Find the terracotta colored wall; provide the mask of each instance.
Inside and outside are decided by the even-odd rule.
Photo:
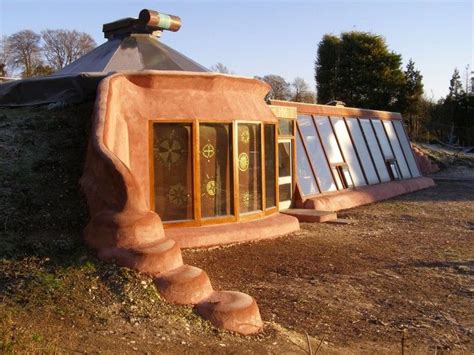
[[[81,182],[89,203],[92,218],[101,211],[112,211],[121,212],[140,211],[147,214],[150,210],[149,201],[150,188],[149,173],[149,121],[204,120],[208,122],[231,122],[236,120],[259,121],[277,123],[276,118],[263,100],[270,87],[266,84],[253,79],[210,73],[197,73],[162,71],[145,71],[112,75],[101,82],[95,112],[93,134],[90,141],[85,171]]]

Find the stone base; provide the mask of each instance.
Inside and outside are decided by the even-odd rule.
[[[400,195],[435,186],[434,182],[431,178],[423,177],[390,182],[381,184],[364,187],[354,190],[317,197],[303,201],[299,201],[295,207],[302,208],[329,211],[338,211],[376,202],[394,197]]]
[[[181,248],[207,247],[225,244],[249,241],[261,239],[275,238],[299,230],[299,223],[297,218],[291,216],[278,213],[258,220],[203,226],[193,227],[173,228],[165,229],[165,236],[176,241]]]

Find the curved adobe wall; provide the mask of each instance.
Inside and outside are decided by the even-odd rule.
[[[93,129],[88,148],[85,169],[81,182],[90,210],[91,220],[85,231],[86,244],[97,250],[99,258],[155,275],[158,286],[165,297],[174,302],[196,304],[199,313],[219,326],[246,334],[258,331],[262,325],[257,305],[251,297],[240,293],[214,292],[205,272],[183,264],[180,250],[175,241],[166,238],[160,217],[150,209],[148,198],[150,184],[149,172],[148,121],[153,120],[188,120],[205,119],[209,121],[229,122],[241,119],[276,123],[276,119],[263,100],[270,86],[256,80],[208,73],[146,71],[117,74],[104,79],[99,87],[93,120]]]

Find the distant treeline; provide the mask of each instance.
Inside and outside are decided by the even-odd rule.
[[[89,34],[72,30],[57,29],[57,30],[46,29],[39,34],[31,30],[22,30],[11,35],[0,38],[0,76],[4,77],[9,76],[15,76],[19,75],[24,78],[27,77],[47,75],[64,67],[96,47],[96,43]]]

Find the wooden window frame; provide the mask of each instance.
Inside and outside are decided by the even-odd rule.
[[[215,224],[230,223],[242,221],[246,221],[258,219],[278,212],[279,201],[278,184],[278,124],[258,121],[238,120],[232,122],[208,120],[204,119],[200,120],[181,120],[159,119],[160,118],[148,121],[148,136],[149,142],[148,146],[149,164],[149,196],[150,210],[155,211],[154,168],[154,124],[190,124],[192,135],[192,166],[193,206],[193,219],[189,220],[169,221],[164,221],[163,226],[165,229],[187,227],[194,227]],[[229,133],[229,142],[232,147],[232,159],[231,172],[233,181],[231,194],[233,194],[233,214],[227,216],[205,217],[201,217],[201,177],[200,154],[200,124],[216,124],[229,125],[231,129]],[[242,214],[240,213],[239,204],[239,190],[238,167],[238,136],[237,131],[239,123],[248,124],[255,124],[260,126],[261,181],[261,194],[262,210],[254,211]],[[275,141],[274,147],[276,159],[275,160],[275,196],[276,206],[266,207],[266,193],[265,144],[264,129],[265,125],[274,125]]]

